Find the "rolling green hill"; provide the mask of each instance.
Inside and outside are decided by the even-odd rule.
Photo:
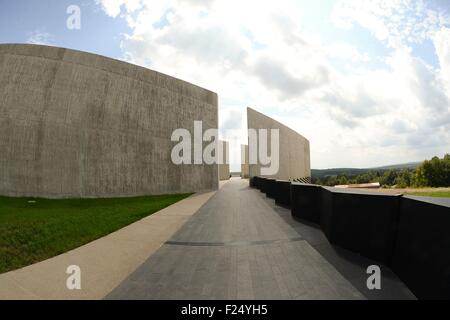
[[[412,169],[417,168],[422,162],[412,162],[400,164],[369,168],[342,168],[320,169],[312,169],[311,172],[313,178],[321,178],[329,176],[343,176],[341,175],[350,176],[354,176],[363,174],[369,172],[377,171],[382,172],[389,170]]]

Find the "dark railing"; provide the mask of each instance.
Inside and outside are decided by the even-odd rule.
[[[290,207],[293,217],[319,225],[329,241],[333,244],[380,262],[390,267],[419,299],[450,299],[450,201],[418,197],[413,197],[374,192],[324,187],[316,185],[270,179],[262,177],[254,177],[249,180],[251,186],[264,192],[278,204]]]

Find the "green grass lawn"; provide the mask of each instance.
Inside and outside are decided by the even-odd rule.
[[[449,197],[450,199],[450,191],[437,191],[435,192],[418,192],[406,193],[409,195],[423,196],[440,197]]]
[[[55,256],[99,238],[134,222],[176,202],[191,194],[176,194],[174,195],[146,196],[145,197],[98,199],[57,199],[23,198],[0,197],[0,273],[19,268]]]

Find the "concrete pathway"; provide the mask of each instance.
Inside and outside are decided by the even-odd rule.
[[[366,298],[293,227],[275,210],[275,206],[258,191],[248,188],[248,180],[231,179],[181,228],[173,236],[133,273],[105,298],[110,299],[361,299]]]
[[[0,274],[0,299],[101,299],[107,294],[156,251],[206,202],[216,193],[207,191],[207,193],[195,194],[113,233],[75,249],[47,260],[10,272]],[[66,284],[67,277],[66,270],[69,265],[78,265],[81,270],[81,290],[68,290]]]
[[[366,269],[368,265],[376,263],[347,251],[331,246],[319,228],[293,220],[289,210],[275,205],[273,200],[256,190],[248,187],[248,180],[233,179],[229,182],[220,182],[220,191],[196,194],[111,234],[71,251],[27,267],[0,275],[0,299],[100,299],[105,297],[109,299],[331,299],[414,299],[413,295],[390,270],[382,266],[382,290],[368,290],[365,284],[367,278]],[[67,275],[66,270],[69,265],[78,265],[81,269],[82,290],[68,290],[66,286]]]

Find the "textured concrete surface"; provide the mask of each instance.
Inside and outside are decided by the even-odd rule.
[[[364,299],[363,295],[300,234],[276,210],[272,200],[268,200],[257,190],[248,188],[248,180],[232,178],[168,241],[121,284],[105,298],[110,299]]]
[[[247,108],[247,127],[250,129],[279,129],[279,170],[277,174],[269,177],[272,178],[282,180],[290,180],[310,178],[311,176],[310,163],[310,148],[308,140],[295,131],[269,117],[250,108]],[[249,164],[249,177],[257,176],[261,176],[261,164]],[[268,154],[271,155],[270,140],[270,133],[268,133]]]
[[[8,273],[0,274],[0,299],[101,299],[113,289],[152,254],[176,232],[215,192],[207,192],[193,195],[100,239],[58,256]],[[66,286],[66,280],[68,276],[65,272],[69,265],[78,265],[81,269],[81,290],[68,290]]]
[[[220,150],[219,152],[219,156],[221,159],[221,161],[218,166],[219,174],[219,180],[226,180],[230,179],[230,174],[229,153],[229,143],[230,142],[226,141],[219,140],[219,146]]]
[[[249,156],[248,145],[241,145],[241,177],[244,179],[249,178]]]
[[[93,54],[68,49],[36,45],[0,44],[0,177],[0,194],[14,196],[68,197],[96,197],[127,196],[170,193],[218,189],[218,165],[174,165],[170,159],[171,149],[177,143],[170,140],[173,129],[186,128],[193,134],[194,120],[203,120],[203,130],[218,127],[217,94],[183,81],[139,66]]]

